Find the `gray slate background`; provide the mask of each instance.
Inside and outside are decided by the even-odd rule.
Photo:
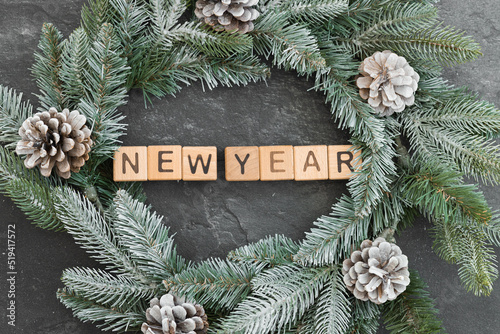
[[[141,92],[131,92],[129,104],[122,109],[132,126],[124,141],[126,145],[178,144],[183,145],[216,145],[219,153],[219,180],[215,182],[149,182],[145,184],[148,200],[176,234],[180,254],[198,261],[211,256],[224,256],[228,250],[276,233],[281,233],[296,239],[301,239],[317,217],[328,213],[331,205],[345,190],[345,182],[255,182],[233,183],[223,181],[223,147],[242,145],[267,145],[346,144],[348,136],[331,121],[322,95],[307,91],[311,84],[293,74],[275,70],[268,83],[252,84],[245,88],[219,89],[204,92],[198,83],[184,89],[175,97],[155,101],[153,106],[145,111]],[[64,268],[76,266],[97,266],[76,244],[68,234],[46,231],[32,226],[8,198],[0,196],[0,315],[0,333],[98,333],[93,325],[79,322],[56,300],[55,291],[62,285],[59,279]],[[443,262],[431,250],[432,241],[428,235],[429,223],[420,218],[412,228],[403,232],[397,241],[410,259],[411,266],[419,271],[429,286],[432,297],[436,299],[440,314],[449,333],[499,333],[500,290],[498,283],[491,297],[478,298],[462,289],[457,274],[457,267]],[[82,0],[0,0],[0,83],[25,93],[25,97],[35,102],[37,89],[29,73],[42,22],[53,22],[67,36],[78,24]],[[500,2],[496,0],[462,1],[445,0],[439,4],[440,14],[445,23],[463,29],[480,43],[485,56],[475,62],[445,70],[445,76],[456,85],[466,85],[500,107],[500,86],[497,71],[500,54]],[[15,331],[7,325],[6,260],[5,256],[7,224],[15,224],[17,241],[17,315]],[[481,186],[490,204],[495,209],[500,208],[500,196],[495,187]]]

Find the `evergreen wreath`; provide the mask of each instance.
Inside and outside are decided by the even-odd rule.
[[[210,323],[209,331],[220,333],[376,333],[380,316],[391,333],[431,333],[444,331],[424,282],[410,269],[410,283],[398,297],[381,305],[357,299],[347,290],[341,268],[344,259],[358,257],[349,264],[354,269],[361,255],[351,255],[365,239],[383,237],[390,241],[395,232],[408,226],[419,212],[432,221],[435,252],[442,258],[459,266],[459,275],[465,287],[477,295],[488,295],[498,275],[492,245],[500,246],[500,224],[475,184],[466,184],[465,176],[496,185],[500,183],[500,157],[493,139],[500,135],[500,111],[463,88],[450,87],[440,76],[442,67],[475,59],[481,54],[478,45],[455,29],[439,24],[433,0],[261,0],[255,7],[261,14],[255,21],[253,30],[245,34],[214,30],[194,16],[195,3],[178,0],[94,0],[82,9],[82,24],[66,40],[52,24],[44,24],[32,71],[39,87],[40,111],[77,109],[86,119],[93,144],[87,162],[67,180],[57,176],[43,177],[37,169],[27,169],[13,150],[21,138],[18,130],[33,113],[33,107],[11,88],[0,87],[0,187],[38,227],[66,231],[106,269],[70,268],[61,275],[65,287],[58,292],[58,297],[80,320],[95,322],[104,330],[123,331],[138,330],[145,321],[149,301],[168,292],[194,300],[205,307]],[[175,244],[161,218],[147,206],[139,183],[113,183],[108,161],[118,147],[126,126],[118,109],[125,104],[128,90],[140,87],[146,99],[174,94],[183,85],[200,79],[207,87],[241,85],[267,78],[271,71],[261,58],[271,59],[274,66],[293,71],[314,81],[314,89],[324,92],[339,126],[350,130],[352,145],[362,150],[362,167],[348,183],[349,193],[333,205],[331,215],[320,217],[305,239],[297,242],[278,234],[231,251],[225,259],[211,259],[192,264],[177,254]],[[390,116],[382,117],[360,96],[356,81],[362,60],[386,49],[404,57],[420,77],[414,103]],[[379,255],[370,253],[370,261]]]

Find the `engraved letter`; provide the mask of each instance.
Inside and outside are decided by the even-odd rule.
[[[243,174],[245,173],[245,169],[244,166],[246,163],[250,155],[249,152],[245,157],[243,161],[241,161],[241,160],[237,154],[235,154],[235,157],[239,163],[241,168],[241,174]]]
[[[307,168],[310,167],[316,167],[316,168],[318,172],[321,171],[319,164],[317,160],[313,151],[309,151],[304,165],[303,172],[306,172]],[[313,162],[311,163],[309,163],[310,158],[312,158]]]
[[[341,173],[342,171],[342,164],[344,164],[352,171],[353,171],[353,167],[352,167],[351,163],[353,159],[353,155],[352,152],[345,151],[343,152],[337,152],[337,158],[338,168],[338,172]],[[344,160],[342,159],[342,155],[347,155],[348,157],[348,159]]]
[[[173,161],[170,159],[164,159],[163,156],[165,154],[173,154],[173,151],[158,151],[158,171],[161,172],[165,172],[172,173],[173,171],[173,169],[164,169],[163,166],[164,163],[170,163]]]
[[[139,172],[139,156],[137,152],[135,152],[135,164],[133,163],[132,162],[126,153],[122,153],[122,173],[125,174],[126,174],[126,164],[124,163],[128,162],[135,174],[138,174]]]
[[[270,154],[270,171],[274,173],[282,173],[286,171],[283,169],[276,169],[275,166],[276,163],[282,163],[285,161],[283,160],[277,160],[273,157],[278,154],[283,154],[286,152],[282,151],[271,151]]]
[[[209,169],[212,156],[212,154],[209,154],[207,164],[205,165],[201,154],[198,154],[195,162],[193,166],[191,155],[188,155],[188,157],[190,168],[192,174],[196,174],[197,167],[199,162],[201,163],[203,171],[204,174],[208,174]]]

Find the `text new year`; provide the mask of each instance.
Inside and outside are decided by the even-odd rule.
[[[312,180],[335,180],[348,179],[361,164],[360,152],[349,145],[333,145],[295,146],[248,146],[226,147],[224,152],[225,158],[225,180],[230,181],[266,181],[289,180],[303,181]],[[210,181],[217,180],[217,148],[213,146],[195,146],[164,145],[160,146],[124,146],[115,152],[114,159],[113,176],[115,181],[144,181],[173,180],[196,181]]]

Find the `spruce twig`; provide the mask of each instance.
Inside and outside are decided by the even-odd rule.
[[[167,290],[171,290],[180,295],[186,295],[201,303],[215,311],[227,310],[231,310],[249,295],[251,290],[251,280],[261,271],[263,267],[244,263],[238,264],[218,259],[209,259],[172,277],[165,279],[164,284]]]
[[[21,138],[19,135],[18,131],[25,119],[31,117],[33,108],[29,101],[23,101],[23,93],[18,93],[14,90],[4,86],[0,85],[0,142],[6,149],[14,149],[17,143]]]
[[[46,111],[51,107],[55,107],[61,110],[65,107],[61,78],[59,78],[61,66],[60,59],[62,51],[64,47],[63,38],[62,34],[51,23],[45,23],[42,28],[42,35],[38,46],[40,52],[35,53],[35,62],[32,69],[32,73],[35,78],[40,91],[39,98],[41,106],[39,110]]]

